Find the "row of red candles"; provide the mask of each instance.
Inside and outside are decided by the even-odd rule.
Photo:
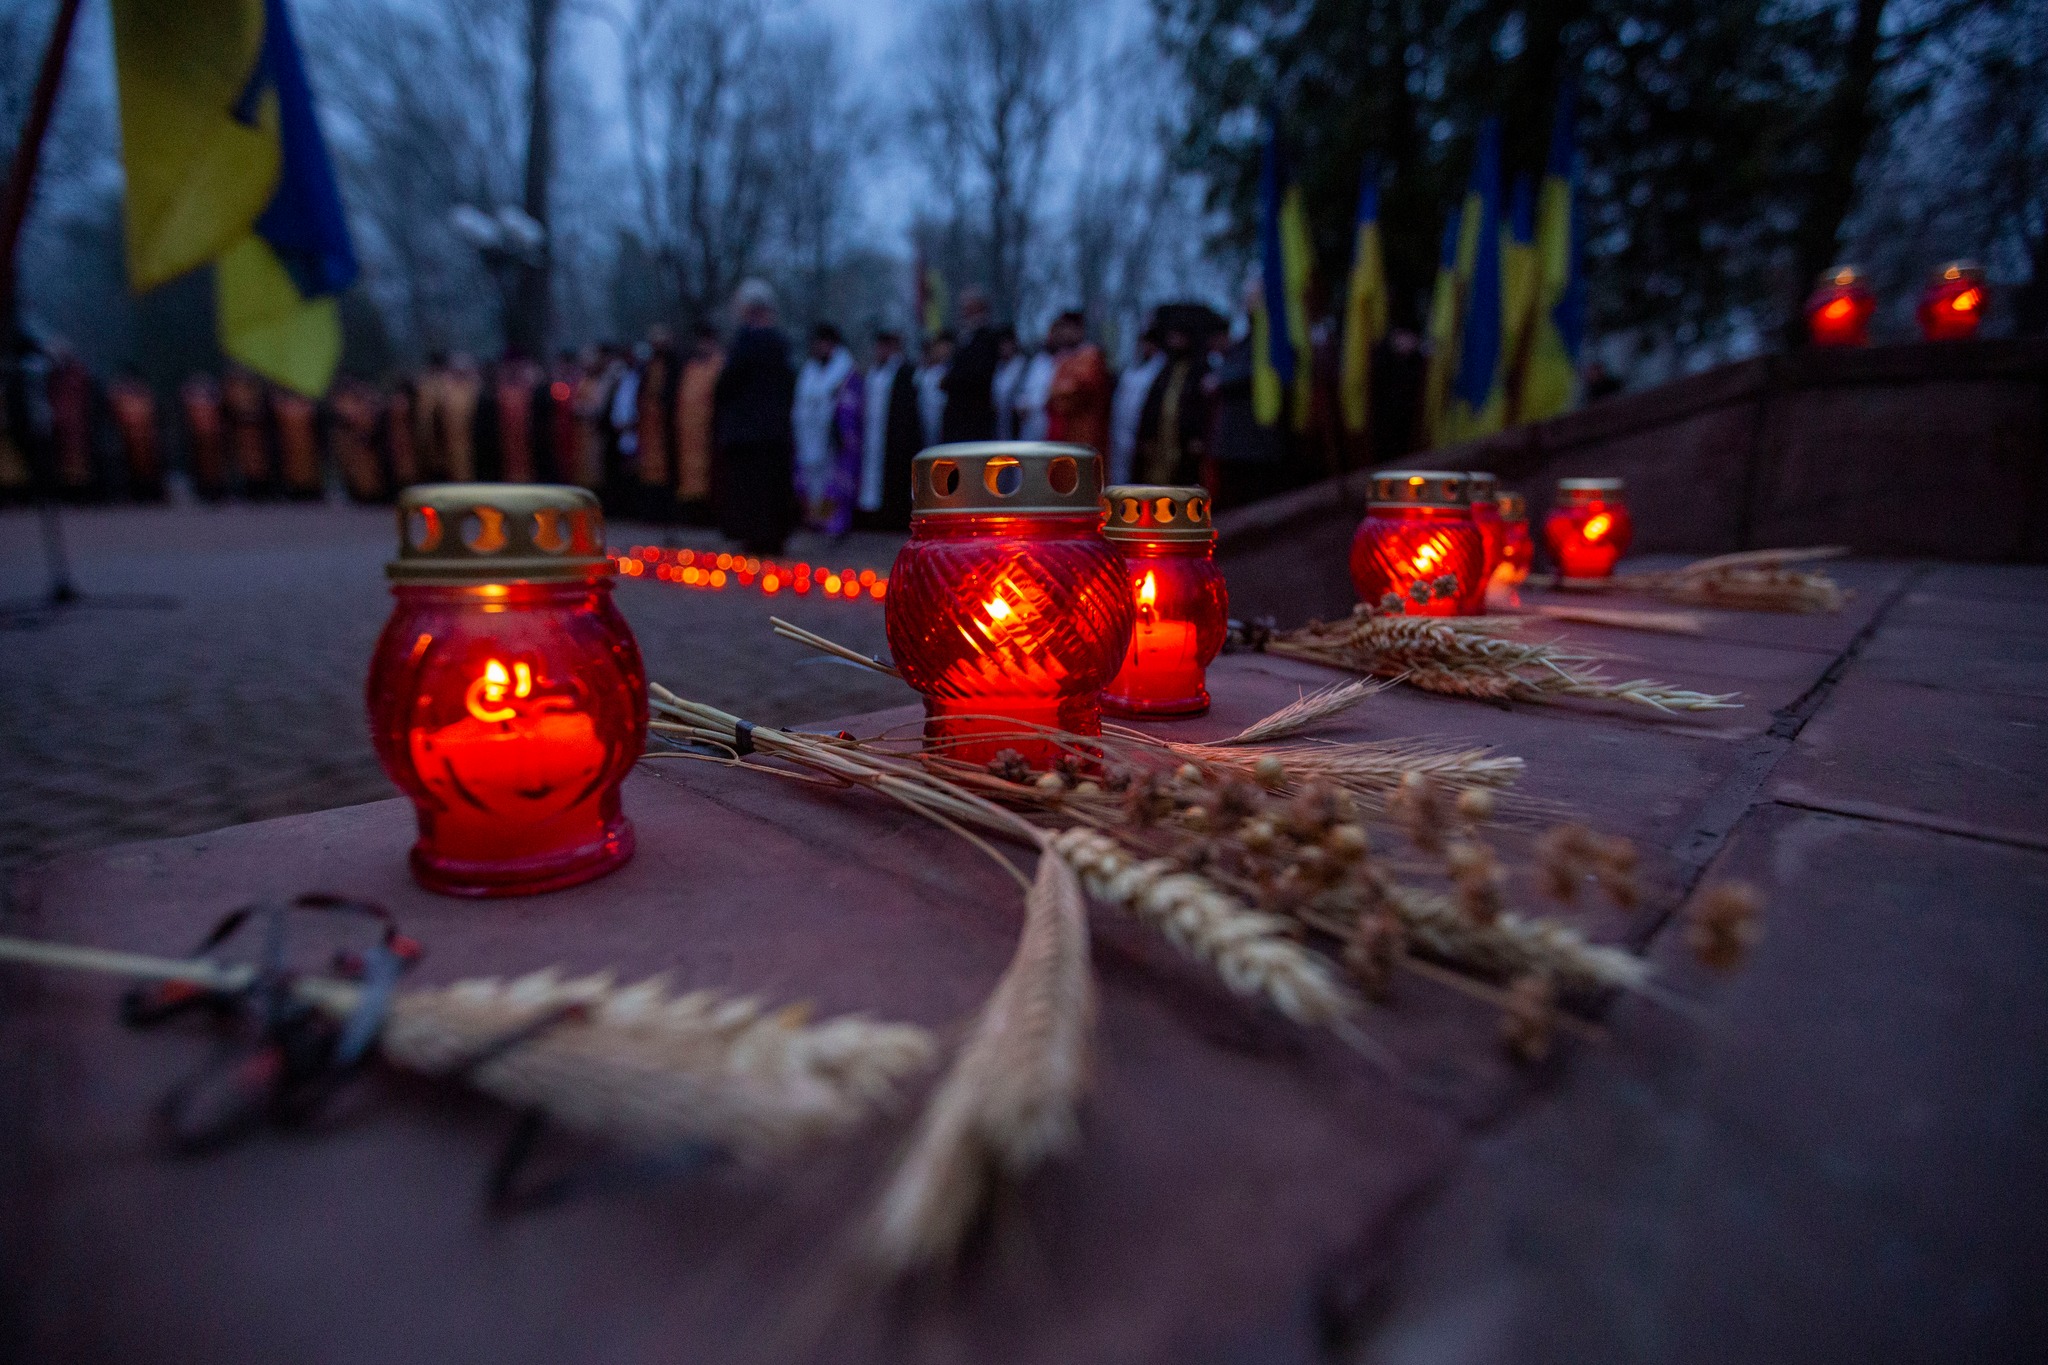
[[[1082,505],[1023,515],[998,512],[919,516],[890,576],[686,550],[605,554],[596,501],[581,490],[446,484],[410,490],[401,505],[402,551],[392,570],[396,603],[373,662],[367,698],[380,760],[417,807],[420,831],[411,866],[423,885],[456,895],[515,895],[575,885],[625,863],[634,846],[618,790],[647,740],[647,681],[636,643],[610,596],[613,572],[718,588],[724,584],[886,600],[888,639],[899,670],[927,703],[927,742],[966,763],[1016,758],[1038,768],[1069,757],[1043,729],[1099,734],[1101,712],[1138,716],[1200,714],[1209,704],[1204,675],[1227,635],[1228,602],[1201,489],[1120,490],[1121,518]],[[1497,575],[1517,583],[1529,570],[1527,521],[1487,497],[1455,509],[1374,503],[1359,531],[1352,568],[1364,601],[1433,615],[1483,610],[1485,584]],[[1616,488],[1566,489],[1545,525],[1545,541],[1568,577],[1604,575],[1628,543],[1629,523]]]

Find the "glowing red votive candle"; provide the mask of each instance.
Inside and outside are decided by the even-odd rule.
[[[1205,670],[1221,650],[1228,630],[1228,598],[1223,576],[1214,563],[1214,534],[1207,491],[1201,487],[1125,485],[1106,489],[1104,534],[1124,557],[1135,615],[1131,644],[1119,672],[1101,697],[1103,709],[1112,714],[1131,716],[1199,715],[1210,707]]]
[[[1838,265],[1823,273],[1807,301],[1805,310],[1810,340],[1816,346],[1862,346],[1868,343],[1868,326],[1876,307],[1876,298],[1866,285],[1862,271],[1853,265]]]
[[[1360,601],[1383,612],[1436,616],[1480,614],[1484,608],[1486,554],[1484,538],[1471,513],[1469,475],[1445,471],[1393,470],[1373,475],[1367,514],[1353,538],[1349,568]]]
[[[1931,341],[1965,340],[1974,336],[1980,327],[1987,299],[1983,269],[1974,262],[1963,260],[1948,263],[1936,270],[1923,293],[1917,308],[1917,318],[1924,337]]]
[[[1632,540],[1632,521],[1623,499],[1624,481],[1612,478],[1559,479],[1556,502],[1543,524],[1546,546],[1564,578],[1608,578]]]
[[[1467,471],[1468,488],[1473,519],[1481,533],[1485,554],[1485,564],[1482,574],[1484,582],[1491,582],[1500,563],[1504,545],[1505,529],[1497,506],[1499,494],[1497,475],[1482,471]]]
[[[416,806],[420,838],[411,852],[412,873],[428,889],[462,896],[505,896],[554,890],[597,877],[630,859],[635,839],[620,804],[620,784],[645,746],[648,689],[638,647],[610,595],[614,563],[604,551],[602,517],[595,495],[581,488],[522,485],[452,484],[415,486],[399,498],[400,554],[389,568],[395,605],[374,654],[366,693],[373,738],[382,766]]]
[[[1517,587],[1527,579],[1533,564],[1533,543],[1528,524],[1526,502],[1521,493],[1505,492],[1498,495],[1496,506],[1501,521],[1503,541],[1501,555],[1491,580],[1509,587]]]
[[[1101,459],[1088,447],[1045,443],[988,442],[933,446],[914,460],[911,534],[888,576],[885,629],[898,671],[926,700],[926,745],[968,763],[986,764],[1007,748],[1039,767],[1058,761],[1058,745],[1030,738],[1031,727],[1052,727],[1084,735],[1100,734],[1099,695],[1115,676],[1132,639],[1133,601],[1122,558],[1101,532]]]

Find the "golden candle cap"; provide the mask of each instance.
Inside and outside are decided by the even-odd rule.
[[[1821,272],[1816,282],[1817,289],[1863,287],[1866,282],[1865,273],[1861,267],[1850,263],[1838,263]]]
[[[1208,491],[1202,486],[1115,485],[1104,490],[1105,535],[1113,541],[1137,543],[1178,542],[1210,543],[1215,538]]]
[[[1468,508],[1472,500],[1471,475],[1458,471],[1418,470],[1397,469],[1377,472],[1372,476],[1369,505]]]
[[[1610,477],[1559,478],[1556,485],[1558,493],[1586,493],[1619,494],[1624,491],[1625,483],[1623,479]]]
[[[1065,514],[1099,512],[1103,488],[1102,458],[1090,447],[1060,443],[991,441],[947,444],[928,448],[913,460],[913,519],[961,514]]]
[[[1466,471],[1469,499],[1474,504],[1497,501],[1499,482],[1497,474],[1485,471]]]
[[[1984,268],[1976,261],[1966,258],[1947,262],[1935,268],[1930,277],[1930,283],[1937,285],[1963,281],[1981,283],[1985,276]]]
[[[385,570],[391,579],[402,584],[465,586],[487,583],[575,582],[611,574],[614,564],[605,552],[603,514],[596,495],[581,487],[500,483],[453,483],[414,486],[398,495],[399,554]]]
[[[1508,521],[1527,520],[1527,506],[1525,496],[1518,492],[1509,491],[1498,494],[1497,507],[1503,519]]]

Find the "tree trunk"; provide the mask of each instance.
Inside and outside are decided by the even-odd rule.
[[[1852,31],[1843,61],[1842,75],[1827,103],[1817,141],[1825,159],[1813,182],[1803,217],[1794,239],[1796,273],[1785,332],[1788,344],[1797,347],[1808,339],[1802,302],[1817,276],[1835,261],[1840,230],[1854,202],[1859,165],[1877,123],[1871,97],[1881,69],[1878,53],[1886,0],[1857,0]]]
[[[537,359],[545,357],[549,330],[553,241],[549,210],[549,193],[553,164],[552,119],[550,88],[551,54],[555,23],[561,0],[528,0],[527,54],[530,68],[527,147],[523,209],[544,231],[537,259],[521,267],[506,328],[507,345]]]

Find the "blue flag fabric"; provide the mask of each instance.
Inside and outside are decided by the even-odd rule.
[[[1500,380],[1503,324],[1500,231],[1500,131],[1497,119],[1488,119],[1481,128],[1471,193],[1478,199],[1478,241],[1470,297],[1465,312],[1454,397],[1474,419],[1483,413]]]
[[[283,0],[264,0],[265,24],[262,47],[241,103],[253,112],[267,88],[276,94],[281,165],[274,194],[253,225],[305,298],[340,294],[359,273],[330,157],[314,111],[312,94]]]

